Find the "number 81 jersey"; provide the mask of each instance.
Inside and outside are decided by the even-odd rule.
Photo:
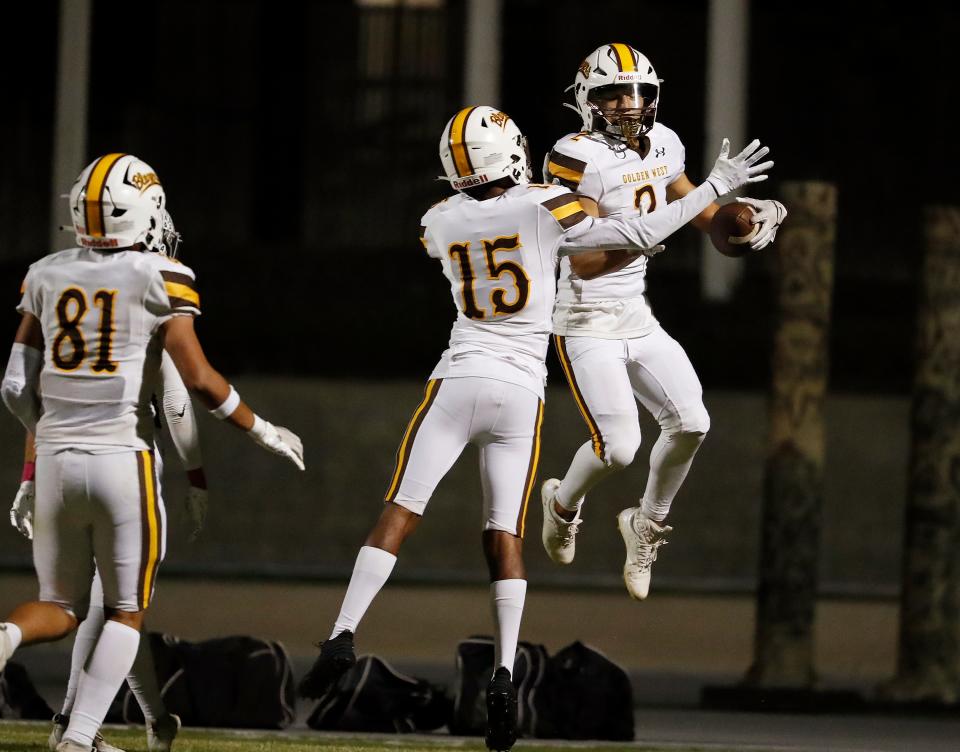
[[[473,376],[493,378],[526,387],[542,398],[546,374],[545,359],[556,292],[556,270],[558,247],[566,231],[587,218],[574,194],[555,186],[524,184],[515,186],[498,197],[480,202],[460,193],[436,205],[425,214],[421,223],[421,241],[429,255],[441,261],[458,312],[448,347],[430,378]]]
[[[43,412],[37,426],[36,443],[39,454],[49,454],[70,447],[98,453],[154,449],[154,425],[150,403],[158,378],[162,346],[158,328],[173,315],[200,315],[199,297],[195,290],[194,275],[189,268],[156,253],[136,251],[108,251],[74,248],[49,255],[31,265],[24,283],[18,311],[34,315],[40,322],[45,345],[40,387]]]

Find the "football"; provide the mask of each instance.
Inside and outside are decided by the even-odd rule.
[[[710,236],[713,244],[719,252],[729,257],[740,257],[750,252],[749,242],[758,232],[760,225],[751,224],[753,209],[747,204],[733,202],[724,205],[714,214],[710,226]]]

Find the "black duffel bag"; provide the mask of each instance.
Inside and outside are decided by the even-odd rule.
[[[323,730],[360,731],[396,733],[405,733],[436,730],[447,723],[451,704],[443,688],[424,680],[405,675],[397,671],[382,659],[374,655],[363,655],[357,662],[317,704],[306,721],[310,728]]]
[[[287,727],[294,720],[296,697],[290,659],[281,643],[247,636],[233,636],[192,643],[169,635],[150,633],[151,648],[164,703],[168,711],[179,716],[185,726],[280,729]],[[142,723],[144,718],[129,688],[124,685],[111,707],[106,721],[118,723]]]

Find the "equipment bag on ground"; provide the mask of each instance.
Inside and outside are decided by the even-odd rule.
[[[323,730],[362,731],[400,733],[435,730],[446,724],[449,716],[450,702],[443,689],[423,679],[419,679],[402,674],[376,655],[363,655],[357,662],[317,704],[306,723],[312,728]]]
[[[545,676],[536,697],[539,721],[535,736],[547,738],[584,739],[625,741],[634,739],[634,717],[632,686],[628,675],[623,669],[594,648],[577,641],[559,651],[549,659]]]
[[[180,716],[182,724],[192,726],[278,729],[287,727],[294,720],[296,694],[289,657],[281,643],[244,636],[234,636],[193,643],[168,635],[150,632],[149,636],[159,683],[167,710]],[[113,704],[107,721],[123,723],[142,723],[143,717],[139,705],[125,684]]]
[[[458,642],[456,660],[457,669],[454,706],[449,725],[451,734],[462,735],[484,735],[486,731],[486,689],[494,669],[494,646],[492,638],[485,636],[475,636]],[[529,737],[537,735],[536,731],[539,724],[536,696],[545,674],[547,659],[545,646],[521,641],[518,645],[512,675],[514,684],[518,691],[518,735]]]
[[[8,662],[0,675],[0,718],[7,719],[36,720],[48,720],[52,717],[53,711],[36,689],[25,667],[15,662]]]

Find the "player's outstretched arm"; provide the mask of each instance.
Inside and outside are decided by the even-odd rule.
[[[651,254],[656,245],[700,214],[718,197],[747,184],[768,179],[765,173],[774,165],[772,161],[760,162],[769,152],[768,147],[762,147],[756,140],[734,157],[729,157],[729,139],[724,139],[718,159],[704,183],[681,198],[649,214],[619,219],[598,219],[581,231],[567,233],[561,242],[559,250],[561,254],[579,253],[589,250],[627,249]]]
[[[202,464],[202,456],[199,438],[199,428],[189,393],[171,357],[164,351],[161,362],[160,375],[160,394],[165,423],[176,452],[188,478],[188,487],[184,506],[192,526],[190,540],[194,541],[202,530],[206,520],[208,504],[207,483]]]
[[[41,414],[41,403],[39,397],[39,376],[43,363],[43,337],[40,321],[30,313],[24,313],[15,336],[14,342],[0,389],[0,394],[7,407],[21,422],[30,433],[35,433],[37,422]]]
[[[223,376],[210,365],[206,358],[194,329],[192,316],[174,316],[162,325],[164,346],[174,363],[187,389],[194,393],[215,417],[226,421],[245,432],[257,443],[267,449],[288,459],[300,469],[304,469],[302,443],[298,437],[286,428],[274,426],[253,413]]]

